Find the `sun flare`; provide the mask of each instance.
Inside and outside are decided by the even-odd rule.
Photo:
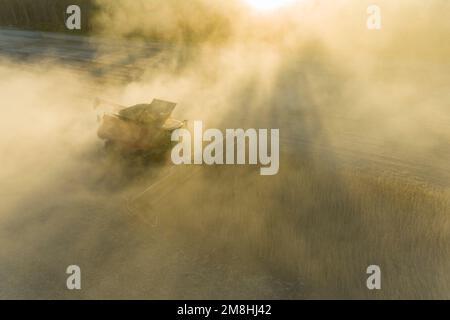
[[[298,1],[299,0],[245,0],[246,3],[252,7],[259,10],[272,10],[292,4]]]

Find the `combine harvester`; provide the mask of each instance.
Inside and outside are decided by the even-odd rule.
[[[185,125],[185,122],[174,119],[170,117],[176,105],[176,103],[155,99],[149,104],[140,104],[129,107],[125,107],[96,99],[96,106],[106,103],[122,109],[115,113],[111,112],[104,113],[100,118],[100,125],[97,133],[100,139],[105,140],[105,148],[110,151],[124,155],[141,155],[147,157],[158,157],[163,155],[172,147],[171,135],[174,130],[181,128]]]

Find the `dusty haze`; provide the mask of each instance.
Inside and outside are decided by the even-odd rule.
[[[0,61],[0,90],[3,108],[0,130],[2,204],[0,208],[0,298],[450,298],[450,242],[448,238],[450,225],[450,125],[450,73],[450,22],[444,15],[450,8],[448,1],[377,1],[382,10],[382,31],[368,31],[366,25],[368,1],[302,1],[295,7],[262,14],[237,1],[148,1],[97,1],[101,9],[95,21],[98,35],[133,47],[155,40],[165,48],[152,55],[142,54],[135,64],[142,72],[123,82],[91,74],[88,67],[77,71],[68,64],[46,59],[19,60],[4,56]],[[127,106],[157,98],[178,102],[175,118],[202,121],[210,128],[280,128],[280,173],[274,177],[260,177],[255,167],[173,167],[169,161],[150,165],[107,158],[96,132],[95,97],[102,97]],[[379,264],[383,271],[383,291],[373,293],[365,289],[365,270],[369,264]],[[81,265],[84,289],[75,293],[65,289],[65,268],[71,264]],[[99,44],[94,59],[105,59],[115,55]]]

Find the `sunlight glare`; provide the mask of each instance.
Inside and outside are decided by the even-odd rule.
[[[246,3],[252,7],[259,10],[272,10],[285,6],[292,4],[298,1],[299,0],[245,0]]]

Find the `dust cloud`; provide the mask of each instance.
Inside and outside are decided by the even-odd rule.
[[[370,31],[366,27],[368,1],[298,1],[295,6],[262,13],[239,1],[97,1],[100,9],[94,20],[98,36],[136,46],[153,41],[164,49],[140,56],[135,63],[143,72],[124,83],[73,70],[63,63],[45,61],[19,63],[6,59],[0,61],[0,90],[3,108],[0,130],[2,204],[0,210],[0,274],[2,298],[412,298],[449,298],[450,249],[448,240],[450,132],[449,53],[450,22],[442,15],[450,6],[447,1],[377,1],[382,11],[382,30]],[[187,121],[201,120],[210,128],[280,128],[280,175],[271,178],[259,177],[251,167],[174,168],[168,161],[156,164],[130,163],[108,158],[96,136],[96,113],[91,104],[97,95],[126,106],[159,98],[179,103],[173,117]],[[369,264],[379,264],[386,275],[383,292],[371,293],[365,287],[365,270]],[[65,268],[71,264],[79,264],[83,273],[83,290],[75,293],[65,289]],[[112,54],[99,45],[95,59],[102,59]]]

